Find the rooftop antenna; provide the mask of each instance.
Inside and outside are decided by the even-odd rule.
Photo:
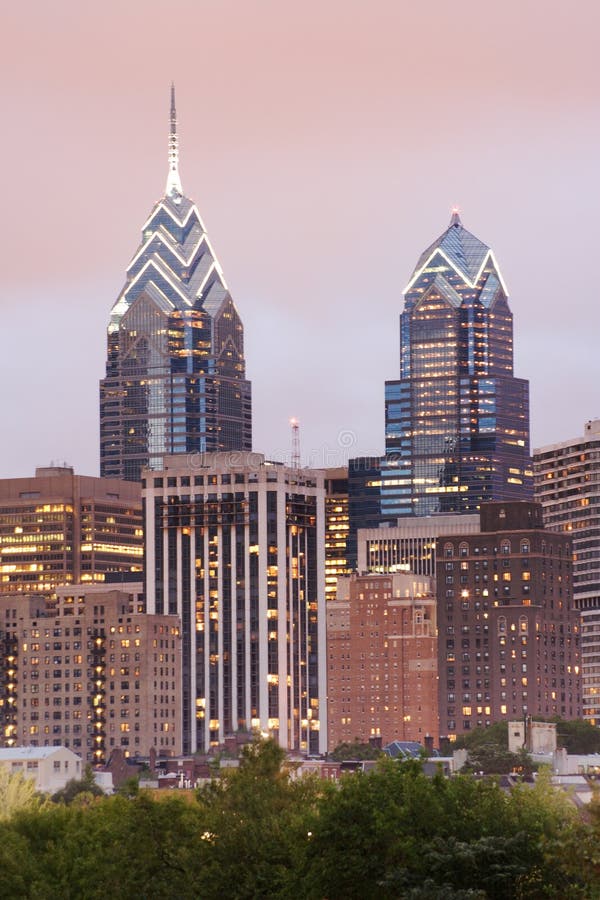
[[[299,423],[298,418],[292,417],[290,421],[292,432],[292,455],[291,464],[293,469],[299,470],[301,466],[300,455],[300,446]]]
[[[169,167],[166,188],[166,196],[176,203],[180,202],[183,195],[182,186],[179,173],[179,160],[176,107],[175,102],[175,87],[173,82],[171,88],[170,123],[168,159]]]

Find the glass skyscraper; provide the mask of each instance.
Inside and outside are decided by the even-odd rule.
[[[386,382],[386,456],[382,472],[382,520],[391,521],[400,516],[474,511],[485,501],[531,500],[533,491],[529,441],[529,382],[513,376],[513,323],[503,279],[491,249],[465,229],[456,210],[446,231],[422,253],[404,293],[405,303],[400,319],[400,380]]]
[[[126,282],[112,310],[108,331],[106,377],[100,382],[100,445],[101,475],[141,481],[141,467],[161,468],[163,454],[251,449],[251,386],[245,375],[242,324],[195,204],[183,194],[178,165],[178,142],[174,87],[171,94],[168,177],[164,196],[156,203],[142,229],[142,241],[128,267]]]

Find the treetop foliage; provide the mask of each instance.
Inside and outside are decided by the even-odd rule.
[[[162,792],[159,800],[148,790],[102,798],[88,804],[52,804],[41,809],[24,808],[0,824],[0,897],[76,900],[137,900],[141,897],[163,900],[279,898],[283,900],[384,900],[401,897],[410,900],[519,900],[592,898],[600,896],[599,812],[594,804],[585,821],[563,795],[555,792],[545,775],[506,794],[492,778],[424,776],[420,761],[401,762],[383,758],[369,775],[361,772],[344,775],[338,784],[298,775],[273,741],[261,741],[245,749],[240,767],[198,790],[192,803],[174,792]]]
[[[350,760],[374,760],[382,756],[382,750],[368,743],[357,740],[350,742],[343,742],[339,744],[330,755],[331,760],[340,762]]]
[[[41,806],[46,800],[36,792],[34,779],[26,778],[22,772],[10,773],[7,767],[0,765],[0,821],[9,819],[17,812],[24,809],[35,809]]]

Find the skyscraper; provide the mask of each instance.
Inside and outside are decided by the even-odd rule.
[[[142,229],[142,240],[127,269],[126,282],[112,310],[109,326],[106,377],[100,382],[100,445],[101,475],[140,481],[142,467],[160,468],[164,454],[251,449],[251,387],[244,374],[243,327],[195,204],[183,194],[178,165],[178,139],[174,90],[172,86],[167,182],[164,196],[154,206]]]
[[[254,453],[216,453],[196,457],[183,454],[164,458],[165,471],[145,473],[141,491],[145,501],[146,585],[147,612],[158,615],[179,615],[182,629],[182,742],[184,754],[219,746],[234,731],[256,729],[271,735],[285,749],[314,753],[326,751],[325,494],[323,471],[289,468]]]
[[[598,487],[600,483],[600,420],[596,419],[586,422],[583,435],[534,450],[535,495],[538,502],[542,503],[545,526],[551,530],[565,533],[573,540],[573,599],[581,617],[582,715],[594,725],[600,725],[600,500]]]
[[[527,500],[532,498],[532,480],[529,444],[529,401],[528,382],[513,376],[513,324],[505,286],[492,250],[464,228],[457,212],[453,213],[449,227],[420,257],[404,293],[405,303],[400,319],[400,380],[386,382],[386,458],[382,473],[382,518],[392,520],[398,516],[473,511],[485,500]]]
[[[337,467],[324,470],[324,479],[326,495],[325,500],[325,597],[327,601],[336,599],[338,578],[352,573],[347,556],[350,525],[349,518],[348,471],[347,467]]]

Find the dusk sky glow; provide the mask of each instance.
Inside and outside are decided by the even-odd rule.
[[[247,373],[253,384],[254,447],[272,458],[291,459],[291,416],[298,417],[303,464],[340,465],[350,456],[384,451],[384,380],[398,377],[401,296],[421,252],[448,226],[453,205],[459,205],[464,226],[492,247],[507,284],[515,323],[515,374],[531,381],[532,447],[582,435],[585,420],[599,416],[598,288],[592,276],[600,216],[600,82],[597,59],[600,7],[591,0],[571,6],[551,0],[509,0],[501,5],[462,0],[422,5],[389,0],[306,0],[183,0],[84,4],[63,0],[50,4],[39,2],[3,8],[0,93],[4,126],[0,165],[5,179],[0,298],[3,315],[1,364],[4,437],[0,450],[0,477],[25,476],[51,461],[66,461],[82,474],[98,474],[98,383],[104,371],[107,322],[151,206],[164,192],[167,170],[170,82],[176,82],[182,188],[198,207],[244,324]]]

